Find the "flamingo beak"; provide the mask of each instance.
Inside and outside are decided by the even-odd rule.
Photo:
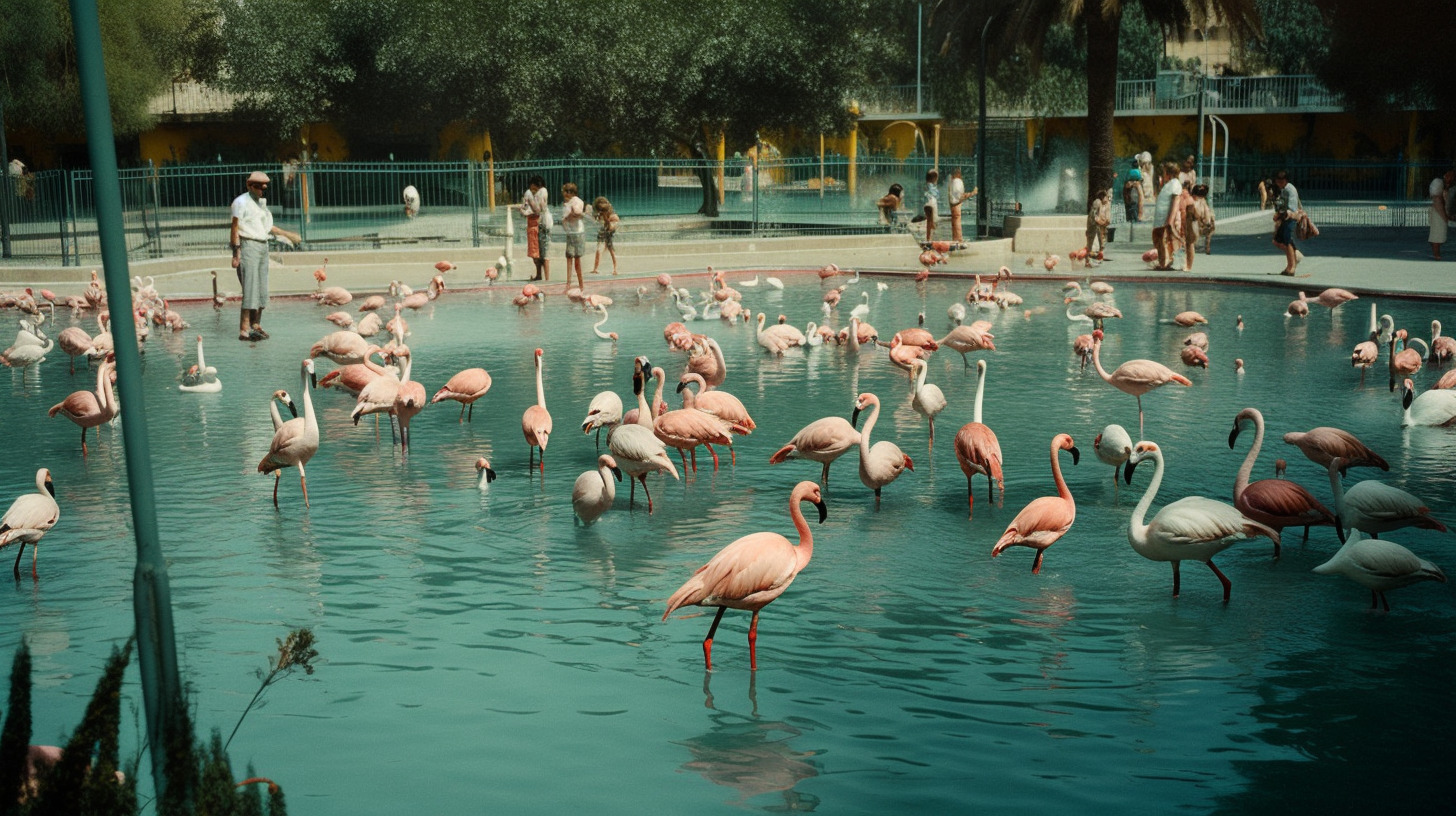
[[[819,523],[823,523],[827,518],[827,505],[822,500],[813,502],[819,513]]]
[[[1069,448],[1069,450],[1072,456],[1073,466],[1078,465],[1080,457],[1080,453],[1078,447],[1073,446]]]
[[[1137,464],[1130,457],[1124,468],[1124,480],[1126,484],[1131,484],[1133,474]]]
[[[48,477],[45,481],[44,486],[47,492],[54,498],[55,494],[55,489],[53,481]],[[821,523],[822,521],[822,515],[823,511],[821,507]]]
[[[621,482],[623,477],[621,469],[618,467],[612,467],[611,470],[617,482]]]
[[[850,420],[852,428],[857,428],[857,423],[860,413],[860,409],[857,404],[852,413],[851,420]]]
[[[675,389],[677,393],[681,393],[687,386],[687,382],[680,382]]]
[[[1342,521],[1341,517],[1337,515],[1335,519],[1335,528],[1338,538],[1343,545],[1346,541],[1347,537]]]
[[[1094,449],[1100,449],[1102,438],[1102,434],[1098,434],[1094,440]]]
[[[1414,395],[1412,391],[1407,389],[1402,400],[1403,404],[1403,409],[1409,409],[1414,401]]]
[[[293,418],[297,418],[298,416],[297,410],[295,405],[293,401],[291,399],[284,401]]]
[[[904,458],[904,463],[906,468],[914,473],[914,467],[913,460],[907,454]]]
[[[1240,427],[1236,424],[1228,436],[1228,446],[1232,449],[1235,445],[1236,440],[1240,432]]]

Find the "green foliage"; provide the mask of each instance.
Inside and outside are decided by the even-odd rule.
[[[31,732],[31,655],[26,641],[22,640],[13,660],[6,717],[3,729],[0,733],[0,812],[10,813],[18,801],[25,778]]]
[[[130,816],[138,812],[136,785],[137,761],[122,769],[119,760],[121,690],[133,643],[130,639],[122,649],[114,649],[82,720],[53,766],[40,768],[30,789],[28,765],[30,732],[31,658],[26,644],[19,646],[13,664],[7,716],[0,737],[0,813],[22,816]],[[281,788],[270,780],[255,776],[249,766],[249,779],[236,784],[220,731],[215,730],[207,747],[195,740],[185,704],[182,719],[165,729],[167,790],[156,804],[158,814],[170,816],[286,816],[286,802]],[[318,656],[311,631],[305,627],[278,641],[278,654],[271,658],[259,692],[296,668],[313,673],[312,661]],[[258,787],[268,785],[267,806]]]
[[[1278,74],[1293,75],[1316,73],[1329,58],[1330,30],[1313,0],[1255,0],[1263,23],[1261,35],[1238,41],[1236,48],[1236,62],[1248,73],[1272,72]]]
[[[1451,76],[1450,42],[1456,41],[1456,14],[1451,13],[1450,4],[1423,0],[1385,0],[1379,3],[1364,3],[1336,0],[1315,0],[1330,24],[1329,57],[1316,72],[1331,90],[1342,93],[1357,112],[1398,110],[1408,108],[1433,111],[1448,127],[1456,125],[1456,85]]]
[[[197,74],[243,96],[248,110],[272,123],[279,135],[290,138],[307,122],[330,121],[340,124],[362,158],[385,145],[427,139],[448,121],[475,121],[491,130],[498,156],[602,151],[614,144],[631,151],[675,154],[708,143],[723,129],[735,144],[750,145],[756,132],[794,128],[835,133],[849,129],[845,99],[870,76],[870,67],[889,46],[884,21],[870,0],[748,0],[716,6],[711,13],[685,0],[602,0],[598,2],[481,0],[212,0],[222,35],[202,49],[213,56],[197,60]]]
[[[29,128],[51,137],[82,134],[84,128],[70,14],[66,0],[0,0],[0,69],[0,95],[8,128]],[[110,0],[100,4],[99,14],[114,129],[118,136],[133,135],[149,128],[154,122],[146,107],[182,69],[182,51],[173,46],[191,28],[187,0]]]

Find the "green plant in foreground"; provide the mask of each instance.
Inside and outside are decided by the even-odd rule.
[[[31,654],[23,641],[14,658],[4,727],[0,731],[0,816],[133,816],[139,812],[135,782],[140,759],[134,758],[123,770],[120,764],[118,735],[121,721],[121,691],[133,644],[130,638],[122,648],[113,650],[80,725],[60,752],[31,745]],[[155,803],[160,816],[287,816],[283,790],[271,780],[258,776],[249,765],[248,778],[236,783],[219,729],[214,729],[208,746],[196,741],[190,722],[181,723],[168,738],[167,760],[168,786],[165,797]],[[244,718],[268,687],[299,666],[312,675],[312,660],[318,656],[311,631],[304,627],[277,641],[279,653],[269,659],[269,670],[260,670],[261,686],[243,713]]]
[[[314,636],[309,628],[305,627],[290,632],[286,638],[277,640],[278,656],[269,658],[269,669],[266,673],[260,669],[258,675],[261,681],[261,685],[242,713],[232,732],[222,747],[225,751],[247,715],[256,704],[266,689],[296,668],[303,668],[306,674],[310,675],[315,671],[311,661],[319,655],[314,647]]]

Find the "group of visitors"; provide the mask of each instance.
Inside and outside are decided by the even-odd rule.
[[[544,180],[540,175],[532,175],[528,181],[528,189],[523,194],[519,209],[527,220],[527,253],[535,265],[535,274],[530,281],[549,280],[549,252],[554,221]],[[560,210],[561,230],[565,237],[565,253],[568,281],[574,268],[578,287],[583,287],[582,258],[585,254],[586,206],[574,182],[565,182],[561,188],[563,202]],[[614,246],[614,236],[621,220],[606,197],[598,196],[592,203],[590,216],[598,225],[594,263],[590,274],[598,274],[603,250],[608,253],[612,262],[612,275],[618,275],[617,257]]]
[[[1202,238],[1204,254],[1211,254],[1211,239],[1216,226],[1214,211],[1208,199],[1208,185],[1199,182],[1195,157],[1190,155],[1181,164],[1166,160],[1158,170],[1152,218],[1152,240],[1157,253],[1157,270],[1172,271],[1176,253],[1181,248],[1183,252],[1183,271],[1192,271],[1198,242]],[[1125,211],[1130,221],[1136,216],[1140,220],[1144,212],[1144,181],[1142,167],[1131,170],[1123,191]]]
[[[910,222],[924,225],[925,233],[924,243],[933,242],[939,215],[940,194],[938,169],[931,169],[926,173],[924,185],[921,189],[921,208]],[[947,189],[947,200],[950,216],[951,240],[957,243],[963,242],[962,219],[962,204],[978,195],[978,187],[966,192],[961,168],[957,167],[951,171],[951,179]],[[903,185],[896,183],[891,185],[886,195],[877,201],[881,224],[893,225],[896,213],[903,206],[905,193]]]

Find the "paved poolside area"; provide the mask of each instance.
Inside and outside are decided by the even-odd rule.
[[[1105,262],[1094,269],[1075,268],[1064,250],[1061,263],[1048,274],[1040,256],[1013,253],[1009,238],[975,243],[932,270],[935,275],[993,274],[1004,263],[1019,277],[1135,279],[1165,281],[1189,279],[1280,287],[1313,295],[1332,285],[1360,293],[1456,299],[1456,245],[1448,245],[1447,261],[1430,260],[1425,228],[1331,227],[1301,246],[1306,255],[1297,278],[1282,277],[1283,259],[1270,241],[1268,214],[1255,212],[1221,221],[1211,255],[1197,255],[1193,272],[1154,272],[1139,256],[1151,246],[1149,225],[1140,223],[1130,233],[1121,228]],[[829,263],[866,272],[911,274],[920,268],[919,250],[905,234],[622,243],[618,249],[622,278],[652,277],[660,273],[702,273],[710,266],[729,271],[815,269]],[[503,254],[503,246],[474,249],[399,249],[334,253],[276,252],[270,285],[273,295],[303,294],[316,290],[313,272],[328,260],[328,285],[341,285],[356,293],[383,291],[394,278],[421,289],[434,273],[433,263],[447,259],[460,267],[446,276],[453,289],[484,286],[484,270]],[[159,289],[177,299],[211,296],[211,272],[216,271],[222,293],[237,293],[237,281],[225,254],[155,261],[132,261],[130,274],[155,277]],[[27,285],[50,288],[64,295],[79,290],[89,278],[90,267],[0,266],[0,290]],[[513,277],[496,282],[497,286],[518,286],[533,273],[522,245],[516,245]],[[552,277],[547,290],[566,288],[561,242],[553,246]],[[602,275],[586,275],[587,289],[612,282],[606,255]],[[592,257],[583,259],[589,272]]]

